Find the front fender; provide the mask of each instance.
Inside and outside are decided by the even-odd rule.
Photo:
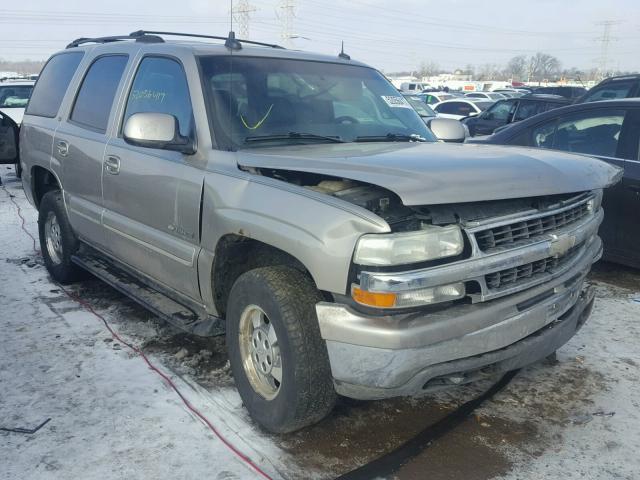
[[[257,240],[286,252],[302,263],[309,272],[319,289],[336,293],[345,294],[352,255],[358,238],[364,233],[389,232],[389,226],[381,219],[369,211],[321,193],[266,177],[213,174],[205,181],[203,204],[202,246],[213,253],[220,238],[230,233]]]

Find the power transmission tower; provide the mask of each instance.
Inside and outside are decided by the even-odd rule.
[[[598,62],[599,66],[599,74],[601,79],[607,76],[607,70],[609,62],[609,49],[611,41],[616,40],[616,38],[611,36],[612,27],[621,23],[620,21],[612,20],[607,20],[595,24],[603,27],[603,32],[602,36],[597,38],[601,45],[601,54]]]
[[[293,19],[295,18],[296,0],[280,0],[279,11],[278,17],[280,18],[282,31],[281,32],[281,37],[286,45],[290,47],[293,34],[292,27],[293,29]]]
[[[251,13],[255,12],[256,8],[250,4],[249,0],[239,0],[237,6],[232,8],[232,14],[234,19],[238,25],[238,29],[239,37],[246,39],[250,38],[249,37],[249,31],[250,17]]]

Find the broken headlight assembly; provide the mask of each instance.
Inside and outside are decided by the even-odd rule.
[[[361,237],[357,244],[354,257],[354,262],[359,265],[368,266],[391,266],[416,263],[459,255],[464,250],[464,242],[461,230],[457,225],[443,226],[445,227],[427,225],[417,231],[382,234],[368,234]]]
[[[457,225],[441,226],[424,225],[421,230],[386,234],[366,234],[359,239],[354,256],[354,262],[362,266],[381,267],[412,264],[460,255],[464,249],[464,241],[462,231]],[[391,292],[367,291],[354,284],[351,289],[351,295],[354,301],[365,306],[384,309],[408,308],[455,300],[466,296],[465,283],[458,282],[450,284],[426,288]]]

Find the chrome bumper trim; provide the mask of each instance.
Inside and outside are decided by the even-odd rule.
[[[470,258],[454,263],[423,269],[396,273],[364,271],[360,273],[359,285],[362,289],[373,292],[403,292],[463,281],[478,281],[482,291],[472,297],[474,301],[485,301],[518,292],[548,281],[570,270],[591,252],[590,260],[594,257],[596,249],[600,249],[601,241],[596,236],[597,230],[603,219],[603,212],[600,208],[597,213],[581,224],[556,231],[535,243],[512,249],[490,254],[477,254]],[[574,246],[583,244],[582,250],[575,258],[556,273],[544,275],[532,281],[520,283],[510,288],[492,292],[486,285],[484,275],[533,262],[558,254],[558,240],[568,238]]]

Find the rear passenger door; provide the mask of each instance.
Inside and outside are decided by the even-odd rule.
[[[103,220],[108,247],[113,256],[164,287],[195,300],[200,300],[196,263],[199,252],[200,232],[200,206],[204,176],[203,165],[197,154],[190,156],[174,151],[130,145],[123,138],[122,131],[127,119],[134,113],[151,112],[170,114],[177,118],[181,135],[195,138],[195,127],[189,86],[182,64],[177,59],[164,56],[146,56],[141,59],[124,100],[123,114],[119,115],[118,130],[111,139],[105,151],[103,182],[104,213]]]
[[[619,218],[619,227],[616,233],[616,240],[617,254],[624,258],[625,262],[640,268],[640,217],[640,109],[635,108],[629,110],[626,116],[621,136],[619,154],[624,159],[624,176],[620,185],[621,189],[621,199],[622,209],[617,214]]]
[[[608,163],[624,168],[625,162],[620,153],[622,128],[626,114],[625,110],[617,108],[599,108],[595,107],[583,111],[565,115],[546,123],[540,124],[532,129],[531,145],[535,147],[549,148],[576,153],[596,156]],[[605,219],[600,230],[600,234],[608,251],[613,251],[621,248],[619,230],[623,228],[621,214],[624,209],[624,190],[621,182],[605,190],[603,205],[605,212]]]
[[[33,197],[33,193],[30,187],[33,167],[39,166],[52,171],[59,180],[62,175],[62,167],[57,159],[52,155],[54,135],[60,121],[58,115],[62,102],[84,56],[84,52],[78,51],[69,51],[52,56],[45,65],[37,81],[27,107],[20,130],[20,156],[28,163],[26,168],[22,173],[22,179],[25,186],[25,192],[31,202],[37,206],[39,199]],[[64,180],[61,187],[65,187]]]
[[[65,200],[70,222],[80,238],[96,246],[104,246],[105,240],[101,223],[102,205],[102,162],[108,138],[107,129],[113,108],[114,100],[123,76],[129,57],[125,54],[107,54],[95,58],[87,69],[65,121],[61,122],[55,134],[53,152],[62,169]]]

